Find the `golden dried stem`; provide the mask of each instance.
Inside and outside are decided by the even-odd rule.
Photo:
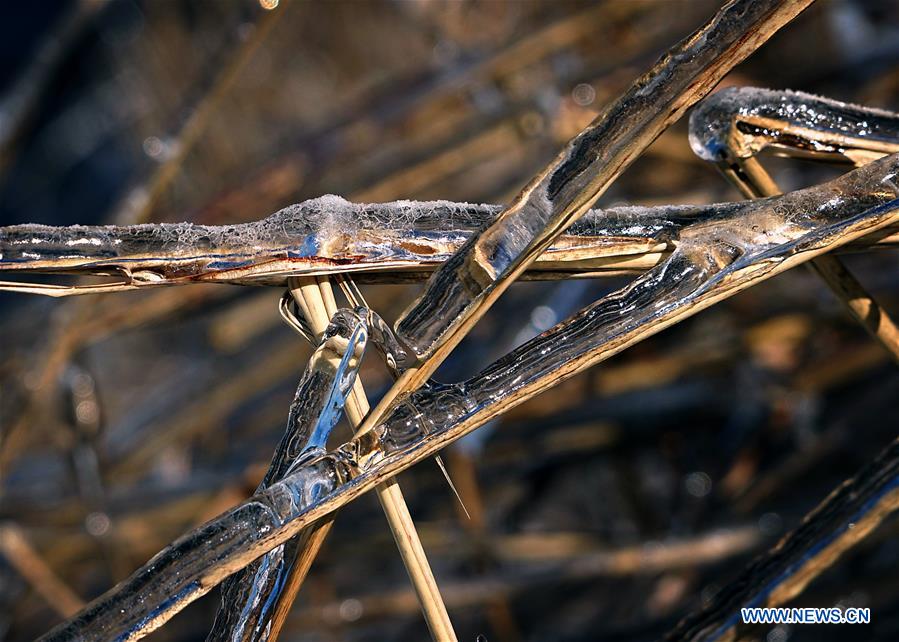
[[[433,639],[442,642],[453,642],[457,639],[434,576],[400,488],[395,479],[391,478],[376,487],[376,492],[414,589]],[[327,277],[310,277],[299,279],[291,279],[291,290],[309,325],[317,335],[323,332],[337,308],[331,284]],[[370,408],[361,380],[357,377],[345,407],[347,417],[353,429],[361,425]],[[303,558],[312,561],[324,539],[324,535],[311,537],[303,551]],[[282,603],[290,605],[302,581],[302,577],[297,581],[291,581]],[[329,530],[331,521],[324,528],[320,527],[315,531]]]

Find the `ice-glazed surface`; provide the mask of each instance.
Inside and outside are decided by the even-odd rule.
[[[469,230],[485,221],[496,208],[489,206],[443,201],[420,202],[398,201],[387,204],[355,204],[335,195],[327,195],[287,207],[258,222],[220,226],[209,226],[186,223],[163,223],[126,226],[75,226],[59,227],[31,224],[0,228],[0,264],[49,258],[130,258],[156,255],[177,258],[211,252],[222,253],[251,254],[255,250],[278,248],[302,256],[315,256],[320,240],[377,230],[402,232],[407,230],[440,231]]]
[[[741,624],[741,607],[776,606],[791,598],[808,580],[827,568],[838,555],[854,545],[876,526],[894,513],[899,505],[899,440],[896,440],[872,462],[856,475],[838,488],[773,549],[755,559],[742,574],[724,586],[696,612],[683,619],[665,639],[671,642],[681,640],[701,640],[712,642],[737,638],[736,630]],[[854,528],[863,522],[866,528]]]
[[[117,585],[118,602],[110,609],[110,603],[104,599],[95,600],[73,618],[41,638],[49,640],[97,640],[120,641],[135,639],[154,629],[187,604],[206,593],[228,575],[221,566],[240,558],[239,566],[244,566],[256,557],[283,542],[274,542],[271,538],[298,516],[300,511],[331,493],[350,478],[345,463],[331,454],[309,462],[291,474],[289,484],[277,483],[226,513],[179,538],[155,556],[124,583]]]
[[[524,268],[536,260],[560,234],[587,211],[592,203],[666,128],[713,88],[724,75],[809,3],[804,0],[786,3],[767,0],[734,0],[727,3],[702,27],[669,50],[646,74],[636,80],[619,98],[609,104],[586,129],[569,142],[559,155],[529,183],[500,215],[442,264],[430,278],[423,294],[406,310],[396,326],[397,334],[416,354],[425,370],[436,369],[445,353],[457,343],[473,319],[477,319]]]
[[[240,506],[179,539],[133,575],[46,636],[47,640],[101,639],[122,640],[138,637],[259,555],[290,540],[306,526],[390,476],[424,458],[509,408],[677,321],[820,252],[899,220],[899,192],[894,184],[899,170],[899,156],[895,154],[822,185],[783,196],[742,203],[719,220],[698,222],[683,229],[681,244],[664,263],[511,352],[472,378],[459,384],[430,384],[406,397],[382,423],[333,451],[305,463]]]
[[[730,150],[744,157],[752,155],[765,146],[777,142],[809,151],[828,152],[839,151],[841,140],[854,140],[899,145],[899,114],[842,102],[805,93],[787,90],[781,91],[748,87],[731,87],[715,93],[698,104],[690,115],[689,140],[693,151],[704,160],[719,162],[727,160],[729,143],[734,127],[741,134],[754,139],[744,146]]]
[[[282,479],[303,462],[323,453],[329,434],[339,419],[356,377],[366,347],[367,327],[365,310],[357,312],[343,310],[335,315],[308,364],[289,410],[286,429],[269,468],[257,491],[262,491]],[[225,581],[222,587],[221,605],[207,640],[234,641],[262,641],[268,638],[281,596],[296,565],[298,554],[304,543],[301,538],[294,538],[276,547]]]
[[[61,226],[23,225],[0,228],[0,271],[37,272],[92,271],[98,273],[117,269],[143,283],[182,282],[186,280],[219,280],[229,282],[283,283],[288,276],[331,265],[355,271],[400,265],[429,269],[446,259],[497,214],[503,206],[460,203],[399,201],[380,204],[354,204],[334,196],[326,196],[291,206],[257,222],[226,226],[203,226],[191,224],[149,224],[133,226]],[[588,258],[590,246],[624,245],[627,239],[649,246],[673,239],[682,225],[727,206],[622,207],[592,211],[576,223],[546,255],[558,262]]]

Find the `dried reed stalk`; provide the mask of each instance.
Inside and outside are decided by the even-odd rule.
[[[433,640],[453,642],[457,639],[431,568],[398,483],[392,477],[379,485],[376,492],[419,602]],[[312,330],[318,335],[325,330],[331,317],[338,309],[328,277],[309,277],[290,280],[290,289]],[[305,564],[298,564],[299,573],[293,574],[276,610],[280,616],[276,615],[275,622],[280,627],[302,582],[309,564],[316,555],[334,521],[330,520],[315,529],[316,536],[307,541],[302,558],[309,561]],[[370,408],[362,383],[357,376],[345,408],[347,418],[354,430],[360,425]]]

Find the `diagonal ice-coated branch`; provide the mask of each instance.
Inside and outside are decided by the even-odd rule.
[[[752,628],[741,623],[741,608],[774,607],[785,603],[800,593],[812,580],[829,567],[845,552],[860,542],[885,520],[899,510],[899,440],[896,440],[875,459],[854,477],[843,483],[814,510],[804,518],[800,526],[781,540],[772,550],[757,558],[742,574],[726,585],[707,606],[685,618],[666,638],[669,642],[723,642],[737,639],[740,632]]]
[[[471,239],[435,272],[422,295],[407,310],[396,326],[398,336],[413,349],[422,362],[416,379],[423,382],[499,295],[573,222],[585,213],[603,191],[657,136],[714,87],[724,75],[806,7],[811,1],[731,0],[701,29],[671,49],[652,69],[634,83],[620,98],[612,103],[541,172],[491,224]]]
[[[582,216],[618,175],[648,147],[650,143],[691,106],[709,92],[726,73],[804,9],[813,0],[729,0],[703,27],[674,47],[612,103],[521,191],[494,221],[471,238],[435,271],[422,293],[395,324],[396,335],[416,357],[362,424],[359,432],[366,432],[401,403],[404,396],[423,385],[490,306],[568,226]]]
[[[413,394],[374,429],[309,463],[239,506],[175,541],[129,578],[45,636],[44,640],[70,640],[79,638],[136,639],[157,627],[220,581],[387,478],[425,458],[504,411],[645,338],[721,300],[792,267],[899,220],[899,199],[894,182],[899,171],[899,156],[890,156],[825,184],[779,197],[744,203],[723,220],[698,223],[683,231],[679,247],[663,264],[507,355],[468,381],[454,385],[433,384]]]

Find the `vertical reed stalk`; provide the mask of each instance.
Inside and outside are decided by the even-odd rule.
[[[455,642],[457,639],[434,576],[400,488],[395,479],[389,479],[375,489],[416,594],[433,639],[440,642]],[[318,335],[324,331],[337,308],[332,287],[327,277],[291,278],[289,285],[292,293],[314,333]],[[311,561],[317,553],[333,522],[329,521],[315,530],[303,551],[304,564],[297,564],[298,572],[294,574],[278,608],[279,615],[283,609],[285,615],[300,586]],[[370,408],[361,380],[357,377],[345,408],[347,417],[354,430],[360,425]],[[280,627],[284,617],[275,616],[276,624]]]

